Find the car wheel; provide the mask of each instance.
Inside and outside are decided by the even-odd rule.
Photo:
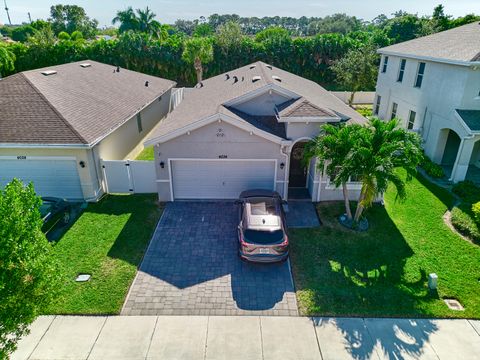
[[[70,220],[70,214],[69,212],[65,212],[63,215],[62,221],[64,225],[65,225],[69,224]]]

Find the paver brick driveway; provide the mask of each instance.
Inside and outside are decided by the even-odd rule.
[[[277,264],[253,264],[244,262],[237,256],[237,206],[232,202],[175,202],[167,204],[133,284],[122,311],[124,315],[298,315],[297,305],[288,262]]]
[[[288,262],[277,264],[253,264],[244,262],[237,256],[237,209],[233,202],[174,202],[167,205],[144,258],[122,310],[122,315],[298,315],[297,305]]]

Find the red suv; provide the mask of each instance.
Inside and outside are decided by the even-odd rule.
[[[242,259],[254,262],[276,262],[284,260],[288,257],[289,251],[289,243],[286,228],[285,214],[282,205],[285,203],[277,192],[268,190],[249,190],[241,193],[240,197],[237,203],[239,206],[239,223],[238,228],[239,250],[239,254]]]

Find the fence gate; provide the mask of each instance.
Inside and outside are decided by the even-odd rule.
[[[102,160],[102,168],[106,186],[106,193],[157,193],[156,182],[156,177],[155,164],[153,161],[125,160]]]

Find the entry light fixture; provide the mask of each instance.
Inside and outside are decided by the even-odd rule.
[[[280,163],[280,169],[282,169],[283,170],[285,166],[285,163],[281,162],[283,163]]]
[[[79,162],[79,166],[82,168],[85,168],[86,165],[84,161],[83,160]]]
[[[165,163],[163,162],[164,161],[160,162],[160,167],[163,169],[165,167]]]

